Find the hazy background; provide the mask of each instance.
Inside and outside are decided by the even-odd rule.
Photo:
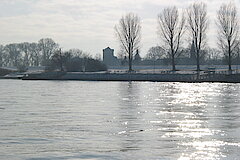
[[[48,37],[59,43],[63,49],[78,48],[88,52],[94,55],[97,53],[102,53],[102,49],[108,46],[115,49],[117,53],[119,47],[116,39],[114,36],[114,27],[118,22],[121,16],[129,12],[137,13],[141,17],[142,23],[142,42],[140,54],[144,56],[149,48],[160,43],[157,34],[157,15],[161,12],[163,8],[171,5],[175,5],[180,8],[184,9],[195,0],[114,0],[108,1],[110,0],[0,0],[0,44],[16,43],[28,41],[29,42],[37,42],[40,38],[44,38]],[[208,44],[212,47],[216,45],[216,39],[215,20],[216,12],[222,3],[226,3],[229,1],[221,0],[204,0],[203,2],[207,3],[210,22],[208,33]],[[240,1],[235,1],[237,7],[240,5]]]

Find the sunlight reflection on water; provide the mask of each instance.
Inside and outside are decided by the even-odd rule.
[[[4,159],[177,159],[181,160],[196,159],[204,160],[207,159],[237,159],[240,155],[239,151],[240,147],[240,121],[239,117],[240,113],[240,109],[239,105],[240,99],[240,84],[200,83],[162,83],[140,82],[102,82],[58,81],[11,81],[1,80],[0,87],[1,92],[0,103],[0,117],[1,121],[0,128],[0,143],[1,147],[0,156]]]

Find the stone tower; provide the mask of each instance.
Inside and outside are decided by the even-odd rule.
[[[119,59],[118,61],[117,57],[114,56],[114,49],[109,48],[111,47],[106,47],[108,48],[103,49],[103,63],[109,66],[114,66],[119,65]]]

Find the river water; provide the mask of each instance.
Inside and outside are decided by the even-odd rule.
[[[157,159],[170,160],[175,159],[184,160],[197,159],[201,160],[214,159],[239,159],[240,155],[240,84],[210,83],[164,83],[142,82],[93,82],[71,81],[32,81],[10,80],[0,80],[0,159],[7,160],[56,160],[97,159]]]

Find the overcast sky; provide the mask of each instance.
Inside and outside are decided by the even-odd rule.
[[[114,34],[114,27],[122,16],[130,11],[137,14],[140,16],[142,24],[142,33],[141,50],[140,54],[144,56],[150,47],[160,44],[159,38],[156,33],[157,29],[157,15],[161,12],[164,7],[175,5],[182,9],[184,9],[195,0],[0,0],[0,44],[16,43],[21,42],[36,42],[42,38],[51,38],[58,43],[63,49],[78,48],[88,52],[94,55],[97,53],[102,53],[102,49],[108,47],[108,46],[115,49],[115,54],[117,54],[119,46]],[[210,26],[208,32],[208,41],[211,46],[216,44],[214,36],[216,38],[215,21],[216,11],[222,3],[227,2],[227,0],[204,0],[208,6],[208,13],[210,20]],[[239,0],[234,2],[239,6]]]

